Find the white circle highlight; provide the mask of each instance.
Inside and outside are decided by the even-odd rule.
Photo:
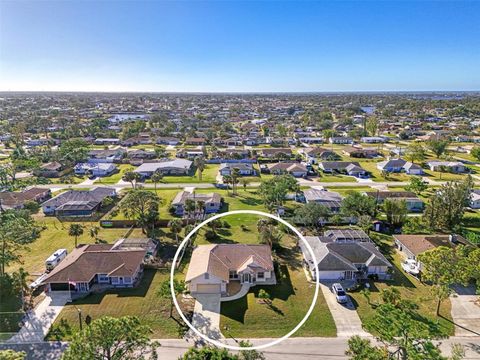
[[[193,234],[194,234],[203,226],[214,220],[225,216],[239,214],[253,214],[268,217],[277,221],[283,224],[293,231],[305,244],[314,262],[315,268],[315,273],[318,274],[318,264],[313,250],[302,234],[292,225],[285,220],[271,214],[254,210],[236,210],[217,214],[205,220],[196,226],[182,241],[175,254],[172,264],[170,275],[170,286],[172,299],[176,309],[182,319],[192,331],[206,341],[216,346],[236,351],[247,350],[261,350],[275,345],[287,339],[302,327],[313,311],[317,301],[319,292],[319,283],[318,276],[316,276],[314,297],[310,306],[305,316],[297,325],[297,326],[284,336],[273,341],[260,345],[248,347],[243,347],[226,344],[210,338],[195,328],[188,320],[183,313],[178,303],[175,295],[173,279],[174,279],[175,265],[181,250],[187,243]]]

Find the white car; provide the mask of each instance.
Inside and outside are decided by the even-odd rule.
[[[348,296],[340,283],[334,283],[332,286],[332,291],[335,295],[336,299],[338,303],[343,304],[348,302]]]

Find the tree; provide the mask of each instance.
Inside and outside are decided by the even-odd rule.
[[[345,355],[349,356],[351,360],[387,360],[391,359],[388,353],[387,349],[378,347],[372,345],[370,340],[359,337],[361,336],[356,335],[348,339],[348,348],[345,352]]]
[[[156,342],[150,342],[149,336],[152,330],[147,326],[141,324],[140,320],[136,317],[128,316],[117,318],[106,316],[95,320],[80,332],[74,334],[69,346],[63,355],[62,360],[75,360],[79,359],[88,360],[136,360],[157,359],[156,349],[160,345]]]
[[[5,270],[8,265],[21,262],[20,252],[25,246],[38,238],[42,229],[36,225],[35,221],[27,210],[15,210],[12,209],[0,212],[0,244],[1,248],[0,259],[0,276],[5,275]]]
[[[408,160],[413,163],[417,162],[421,162],[425,160],[426,156],[426,151],[424,145],[418,142],[412,142],[407,148],[405,156],[406,156],[407,160]]]
[[[376,203],[376,199],[372,197],[362,195],[361,193],[354,191],[350,191],[347,195],[342,201],[341,208],[341,212],[344,216],[357,218],[362,215],[368,215],[375,219],[377,206]]]
[[[160,172],[155,172],[151,177],[152,182],[154,183],[155,193],[157,193],[157,185],[163,178],[163,174]]]
[[[448,182],[441,187],[434,195],[430,197],[429,201],[426,206],[424,214],[424,219],[431,230],[444,230],[453,231],[459,228],[461,225],[465,210],[468,205],[473,187],[473,182],[471,176],[469,176],[462,182]]]
[[[411,191],[418,195],[420,195],[423,191],[427,190],[428,186],[427,182],[424,181],[421,177],[417,176],[412,176],[410,179],[409,184],[406,188],[407,191]]]
[[[223,175],[222,178],[222,182],[227,185],[227,194],[229,191],[229,185],[232,184],[232,179],[231,175]]]
[[[260,219],[257,223],[257,230],[258,230],[261,243],[268,244],[272,248],[277,247],[284,234],[279,230],[278,225],[276,221],[272,221],[265,219]]]
[[[385,213],[387,218],[387,222],[394,228],[398,228],[402,226],[405,221],[407,217],[408,211],[406,201],[404,200],[386,199],[383,205],[383,209]]]
[[[356,225],[362,229],[365,233],[369,234],[372,226],[372,217],[368,215],[360,215],[358,218],[357,224]]]
[[[158,296],[165,299],[170,299],[170,318],[174,317],[173,316],[173,307],[174,305],[171,292],[170,284],[170,280],[166,280],[161,283],[161,284],[157,292]],[[173,282],[174,292],[176,296],[177,296],[182,293],[186,290],[185,282],[174,279]]]
[[[263,353],[256,350],[240,350],[239,353],[240,360],[265,360],[265,357]],[[245,340],[241,340],[239,343],[240,347],[252,347],[251,343]]]
[[[299,189],[298,183],[294,177],[290,175],[279,175],[274,178],[267,180],[262,181],[260,187],[258,188],[258,192],[261,196],[263,200],[265,207],[270,211],[277,209],[283,205],[288,191],[298,191]]]
[[[377,118],[373,116],[371,117],[369,117],[367,121],[366,119],[366,129],[368,133],[372,136],[374,136],[376,135],[378,130],[379,122],[378,118]]]
[[[80,162],[84,162],[87,159],[89,151],[87,142],[81,139],[70,139],[70,140],[63,141],[59,147],[58,153],[60,158],[59,160],[66,163],[70,165],[74,165]]]
[[[175,235],[175,239],[178,244],[178,235],[181,230],[183,226],[183,224],[182,220],[178,219],[173,219],[168,222],[168,227],[173,234]]]
[[[195,212],[196,208],[196,204],[194,200],[190,199],[186,199],[185,202],[184,207],[184,211],[187,215],[188,218],[191,218],[191,214]]]
[[[131,183],[132,189],[136,189],[136,186],[137,182],[141,181],[142,178],[140,174],[136,172],[132,171],[127,171],[123,174],[122,179],[123,181]]]
[[[330,210],[325,206],[321,204],[314,202],[310,202],[306,204],[295,209],[295,222],[302,224],[308,227],[315,228],[319,226],[323,222],[327,220],[331,214]]]
[[[427,251],[418,255],[418,259],[422,264],[422,281],[428,282],[432,284],[432,292],[435,296],[437,300],[436,314],[439,315],[440,306],[442,301],[448,298],[450,294],[450,286],[456,283],[462,282],[467,283],[468,279],[467,273],[468,269],[463,266],[465,261],[461,261],[465,254],[460,244],[458,247],[452,248],[441,246]]]
[[[90,237],[95,240],[96,243],[98,240],[99,227],[97,226],[91,226],[89,230]]]
[[[23,351],[16,351],[9,349],[5,350],[0,350],[0,360],[24,360],[26,357],[26,353]]]
[[[202,181],[202,177],[203,171],[204,171],[206,166],[205,164],[205,160],[201,157],[197,156],[194,160],[194,164],[197,169],[197,172],[199,181]]]
[[[231,173],[232,188],[233,194],[236,194],[236,188],[239,180],[238,180],[241,175],[240,174],[240,170],[237,168],[233,168],[233,170]]]
[[[433,152],[437,158],[438,158],[446,152],[449,143],[447,140],[437,139],[430,139],[427,143],[427,148],[428,146],[429,150]]]
[[[71,236],[74,237],[75,241],[75,248],[76,248],[78,244],[78,237],[82,235],[84,231],[83,228],[83,226],[77,223],[73,223],[75,224],[70,224],[68,233],[70,237]]]
[[[471,149],[470,153],[475,159],[480,160],[480,146],[476,146]]]
[[[229,353],[227,349],[223,348],[219,348],[208,345],[209,346],[204,346],[199,348],[193,347],[188,350],[183,356],[178,359],[181,360],[208,360],[206,359],[215,360],[240,360],[239,356]]]
[[[241,185],[242,184],[244,192],[245,191],[247,191],[247,186],[249,185],[250,181],[248,179],[244,178],[240,179],[240,181]]]
[[[129,192],[120,204],[120,208],[127,219],[135,219],[142,228],[143,233],[145,233],[149,224],[154,224],[158,216],[158,208],[160,204],[160,198],[154,193],[150,191],[141,189],[136,189]]]

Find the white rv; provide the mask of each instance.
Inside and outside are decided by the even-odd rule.
[[[53,270],[66,256],[67,254],[67,250],[65,249],[59,249],[53,253],[45,262],[46,270],[49,271]]]

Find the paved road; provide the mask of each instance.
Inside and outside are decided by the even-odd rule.
[[[348,337],[338,337],[336,338],[294,338],[288,339],[280,343],[263,351],[268,360],[300,360],[304,359],[309,360],[337,360],[348,359],[344,354],[347,344]],[[26,360],[35,360],[39,359],[54,360],[60,359],[61,353],[67,346],[65,343],[53,342],[42,342],[44,343],[24,344],[18,344],[0,345],[0,349],[7,348],[26,351],[28,355]],[[480,338],[462,337],[454,337],[440,342],[440,346],[445,355],[450,355],[451,345],[457,343],[463,345],[466,351],[466,355],[465,360],[469,360],[480,359]],[[159,359],[166,360],[176,360],[193,344],[184,340],[168,339],[158,339],[162,346],[158,349]],[[255,345],[271,341],[273,339],[250,339],[249,341]],[[232,340],[228,340],[232,345],[236,343]]]

